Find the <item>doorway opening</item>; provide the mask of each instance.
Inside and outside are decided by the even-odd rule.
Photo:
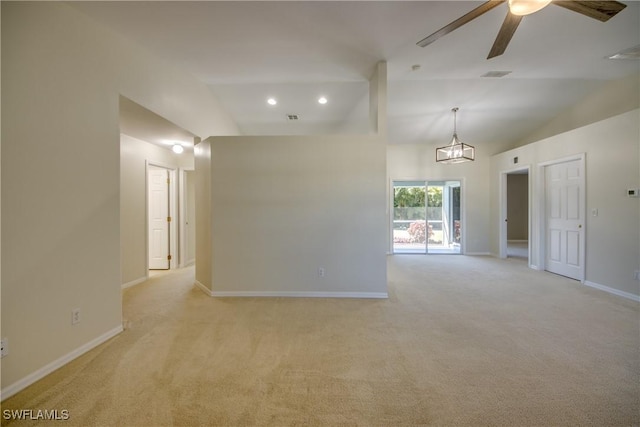
[[[461,181],[426,181],[393,181],[393,212],[392,231],[393,253],[400,254],[460,254],[462,238],[461,199]]]
[[[503,249],[501,254],[503,258],[512,258],[524,260],[529,262],[530,250],[529,236],[530,232],[529,197],[529,167],[512,171],[503,174],[503,184],[502,182],[503,194],[502,208],[503,214],[503,225],[501,246]]]

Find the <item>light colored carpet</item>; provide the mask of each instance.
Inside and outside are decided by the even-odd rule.
[[[576,425],[621,426],[640,424],[640,333],[638,304],[552,274],[530,270],[523,262],[485,257],[396,255],[388,258],[389,300],[260,298],[213,299],[193,287],[193,268],[162,274],[124,292],[125,332],[2,403],[3,409],[68,409],[71,419],[54,425],[111,426],[217,425],[222,426],[409,426],[413,425],[526,426]],[[6,422],[1,425],[44,425],[36,422]]]

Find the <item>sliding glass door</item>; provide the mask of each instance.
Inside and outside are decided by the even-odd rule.
[[[437,253],[450,254],[456,254],[461,253],[461,186],[460,181],[393,181],[393,253],[433,254]]]

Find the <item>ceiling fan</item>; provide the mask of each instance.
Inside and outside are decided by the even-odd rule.
[[[524,16],[540,10],[551,3],[600,21],[605,22],[625,8],[626,4],[616,1],[606,1],[552,0],[508,0],[509,10],[489,54],[487,59],[502,55],[505,51],[519,24]],[[505,2],[506,0],[489,0],[461,17],[416,43],[419,47],[425,47],[447,34]]]

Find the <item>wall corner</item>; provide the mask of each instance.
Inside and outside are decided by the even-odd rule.
[[[387,136],[387,65],[386,61],[381,61],[376,64],[374,72],[369,80],[369,107],[370,129],[371,133],[383,136]]]

